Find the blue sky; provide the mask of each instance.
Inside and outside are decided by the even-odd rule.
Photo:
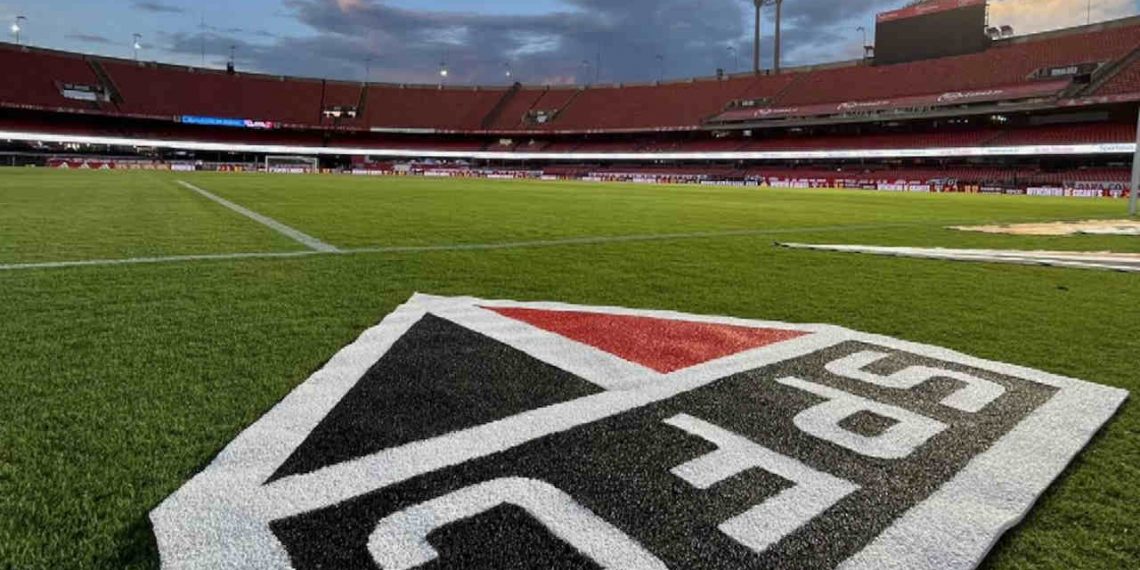
[[[238,68],[264,72],[360,80],[368,73],[372,81],[436,82],[441,62],[450,69],[449,83],[506,83],[508,67],[512,78],[528,83],[607,82],[637,82],[668,78],[711,75],[717,67],[747,69],[751,51],[751,0],[228,0],[0,0],[0,20],[10,23],[19,14],[27,17],[22,39],[33,45],[132,58],[132,34],[143,34],[143,59],[196,65],[223,66],[232,45],[236,47]],[[815,63],[856,57],[861,41],[858,25],[872,29],[874,13],[900,7],[904,0],[785,0],[785,64]],[[991,15],[1024,33],[1085,23],[1087,0],[992,0]],[[1093,21],[1140,13],[1140,0],[1093,0]],[[770,61],[771,21],[766,22],[765,58]]]

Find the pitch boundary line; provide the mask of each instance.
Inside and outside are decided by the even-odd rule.
[[[457,244],[418,246],[382,246],[358,248],[343,250],[342,253],[407,253],[453,251],[473,251],[551,247],[567,245],[590,245],[616,243],[645,242],[726,237],[742,237],[762,235],[776,235],[788,233],[854,231],[902,226],[910,226],[911,224],[885,225],[841,226],[810,227],[806,228],[778,228],[763,230],[750,229],[661,234],[639,234],[623,236],[593,236],[483,244]]]
[[[801,233],[849,231],[904,227],[926,226],[930,224],[904,224],[850,225],[744,230],[731,230],[708,232],[581,237],[546,240],[478,244],[457,244],[414,246],[381,246],[347,249],[236,253],[182,255],[113,259],[0,264],[0,272],[35,269],[55,269],[79,267],[154,264],[201,261],[294,258],[333,255],[419,253],[508,250],[579,245],[597,245],[615,243],[640,243],[661,241],[773,235]]]
[[[271,218],[229,201],[190,183],[180,180],[178,184],[216,203],[263,225],[317,252],[333,253],[341,252],[338,248]]]
[[[111,259],[68,261],[0,264],[0,271],[10,271],[34,269],[54,269],[80,267],[171,263],[197,261],[258,259],[279,258],[294,258],[318,255],[326,255],[332,252],[306,251],[296,251],[292,252],[264,252],[163,256]]]

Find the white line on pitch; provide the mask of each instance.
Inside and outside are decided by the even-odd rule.
[[[851,231],[897,227],[909,227],[928,224],[883,224],[879,225],[854,225],[742,230],[731,230],[711,232],[582,237],[539,241],[415,246],[385,246],[325,251],[267,252],[193,255],[94,260],[0,264],[0,271],[9,271],[29,269],[51,269],[79,267],[169,263],[194,261],[293,258],[323,255],[423,253],[458,251],[484,251],[617,243],[630,243],[726,237],[738,237],[821,232]]]
[[[547,240],[474,244],[456,244],[413,246],[382,246],[347,249],[340,251],[344,253],[403,253],[513,249],[552,247],[566,245],[581,245],[680,240],[708,238],[731,237],[743,237],[761,235],[775,235],[789,233],[804,233],[865,230],[893,227],[889,225],[835,226],[797,228],[751,229],[662,234],[649,234],[618,236],[597,236],[575,237]],[[896,224],[904,227],[911,224]]]
[[[227,200],[187,182],[181,180],[177,182],[184,187],[201,195],[229,209],[266,226],[285,236],[306,246],[315,251],[327,253],[337,253],[339,249],[320,240],[275,220]]]
[[[52,269],[78,267],[147,264],[216,260],[235,260],[250,259],[307,257],[327,253],[316,251],[296,251],[294,252],[266,252],[244,253],[212,254],[154,257],[142,257],[134,258],[70,261],[21,263],[13,264],[0,264],[0,271],[8,271],[28,269]]]

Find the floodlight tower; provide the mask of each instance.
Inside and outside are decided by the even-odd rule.
[[[137,63],[139,60],[139,52],[142,47],[141,43],[142,35],[137,33],[133,34],[133,41],[132,45],[134,53],[134,58]]]
[[[756,11],[755,12],[753,67],[754,73],[760,73],[760,47],[762,38],[761,25],[762,7],[772,5],[776,6],[775,29],[774,70],[777,74],[780,71],[781,61],[782,4],[784,0],[753,0]]]
[[[21,32],[23,28],[22,24],[27,22],[27,18],[24,16],[16,16],[16,17],[10,29],[15,36],[15,43],[19,46],[21,43]]]

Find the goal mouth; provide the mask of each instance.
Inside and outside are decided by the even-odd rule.
[[[319,158],[308,156],[269,155],[265,157],[263,171],[267,173],[284,174],[311,174],[320,172],[320,163]]]

